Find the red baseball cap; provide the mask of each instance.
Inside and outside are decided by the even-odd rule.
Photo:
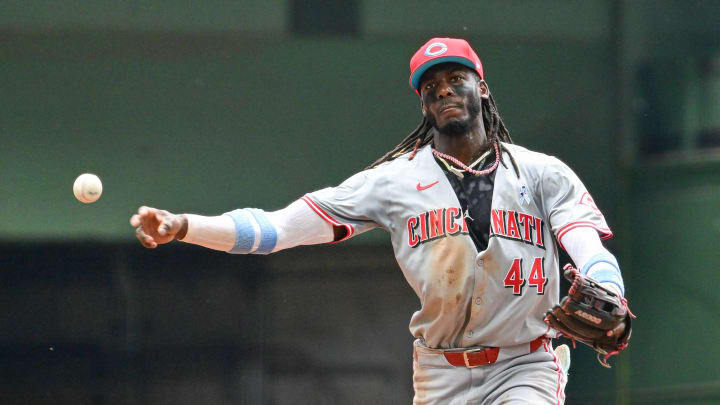
[[[463,39],[451,38],[432,38],[419,49],[413,56],[410,61],[410,77],[409,82],[411,87],[419,94],[420,81],[423,74],[431,67],[437,64],[449,62],[453,62],[462,64],[472,69],[479,74],[480,78],[483,78],[483,68],[480,60],[467,41]]]

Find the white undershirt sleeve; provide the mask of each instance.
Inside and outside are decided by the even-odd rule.
[[[562,238],[562,244],[574,263],[577,269],[581,269],[587,262],[590,258],[599,253],[609,253],[602,243],[596,230],[589,227],[578,227],[567,232]]]
[[[334,238],[333,227],[312,210],[303,200],[297,200],[285,208],[274,212],[264,213],[277,235],[273,252],[301,245],[308,245],[332,242]],[[188,221],[188,231],[182,242],[195,244],[216,250],[229,251],[234,248],[238,237],[238,232],[235,221],[228,215],[213,216],[211,217],[192,214],[186,214]],[[255,239],[255,246],[259,243],[260,238],[255,234],[247,236]],[[260,232],[260,226],[252,226],[256,234]],[[250,223],[256,225],[254,221]]]
[[[620,296],[623,297],[623,290],[621,289],[622,279],[619,273],[619,268],[613,268],[607,261],[602,261],[592,265],[587,269],[584,268],[591,258],[599,257],[599,255],[615,257],[602,245],[599,235],[595,229],[588,227],[579,227],[571,230],[562,236],[562,244],[574,263],[577,269],[584,270],[588,276],[593,277],[593,273],[608,269],[613,269],[618,272],[619,284],[617,280],[614,282],[604,282],[604,280],[599,280],[601,285],[615,292]]]
[[[333,226],[324,220],[309,207],[307,203],[301,200],[297,200],[282,210],[267,213],[269,221],[275,226],[277,233],[277,241],[273,252],[301,245],[307,245],[327,243],[332,242],[334,238]]]
[[[192,214],[185,214],[188,221],[188,227],[186,235],[182,240],[183,242],[190,243],[206,247],[215,250],[228,251],[234,247],[236,236],[236,231],[235,224],[231,217],[224,215],[210,217]]]

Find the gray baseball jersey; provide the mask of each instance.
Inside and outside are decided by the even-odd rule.
[[[511,165],[497,167],[491,208],[490,239],[486,250],[479,252],[469,235],[465,214],[446,176],[435,160],[429,146],[420,149],[411,161],[408,154],[352,176],[340,185],[310,193],[303,198],[315,211],[333,225],[346,227],[349,238],[379,226],[390,233],[396,259],[408,282],[419,298],[421,306],[413,315],[410,322],[410,332],[430,348],[452,348],[482,346],[504,347],[528,342],[550,332],[543,320],[546,311],[559,301],[558,241],[570,229],[585,226],[595,228],[603,239],[613,236],[603,217],[577,175],[558,159],[511,144],[504,144],[519,166],[519,178]],[[510,163],[506,152],[503,158]]]

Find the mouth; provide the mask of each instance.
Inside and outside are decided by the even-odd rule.
[[[450,104],[446,104],[442,106],[438,109],[438,113],[443,113],[450,110],[455,109],[460,109],[462,105],[451,103]]]

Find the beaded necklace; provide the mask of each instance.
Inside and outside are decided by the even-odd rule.
[[[492,172],[498,167],[500,155],[499,150],[498,143],[495,141],[494,146],[496,157],[494,164],[490,168],[483,170],[475,170],[469,167],[461,162],[457,159],[449,155],[442,153],[438,151],[433,148],[432,153],[439,158],[444,161],[446,159],[452,162],[458,166],[465,171],[478,176],[486,175]],[[462,177],[462,174],[459,170],[449,167],[445,161],[447,168]],[[487,153],[479,159],[475,162],[481,161],[486,157]]]

